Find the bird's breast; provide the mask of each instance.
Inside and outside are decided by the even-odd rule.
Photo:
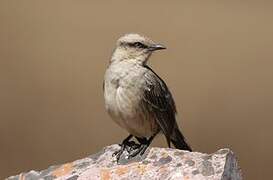
[[[105,103],[107,111],[112,115],[125,118],[132,118],[136,115],[140,98],[140,91],[139,91],[142,81],[140,77],[142,75],[138,72],[133,70],[128,67],[124,69],[120,69],[120,67],[116,67],[108,69],[105,75],[104,87],[104,91]]]
[[[152,131],[151,119],[144,114],[143,113],[143,107],[141,107],[141,97],[142,99],[141,89],[144,83],[143,76],[145,72],[141,68],[139,69],[128,67],[122,69],[112,68],[110,67],[105,74],[104,89],[105,105],[108,112],[114,121],[122,127],[126,129],[132,134],[139,136],[151,135]]]

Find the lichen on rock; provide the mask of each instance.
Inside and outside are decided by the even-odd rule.
[[[48,169],[40,171],[31,171],[7,178],[7,180],[22,180],[20,179],[29,180],[43,179],[50,180],[54,179],[63,180],[81,180],[85,179],[96,180],[133,179],[147,179],[151,180],[156,179],[167,179],[171,180],[186,179],[196,179],[231,180],[238,180],[242,179],[241,172],[234,154],[230,149],[221,149],[214,153],[210,154],[195,152],[182,151],[177,149],[163,148],[158,148],[154,147],[147,150],[143,156],[138,156],[130,160],[126,159],[125,155],[120,158],[120,163],[117,163],[115,158],[111,155],[120,147],[117,145],[112,145],[107,147],[95,154],[85,158],[61,165],[55,166],[50,166]]]

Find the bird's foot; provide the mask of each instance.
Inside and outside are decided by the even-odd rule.
[[[115,156],[117,160],[117,162],[118,162],[124,150],[124,149],[122,146],[121,148],[113,153],[112,156],[113,158]]]
[[[149,145],[147,144],[140,144],[138,148],[136,149],[134,150],[136,151],[130,151],[128,158],[129,159],[130,159],[138,155],[142,156],[145,152]]]
[[[138,144],[137,144],[133,141],[127,141],[125,142],[124,142],[120,144],[118,145],[120,145],[120,149],[116,151],[112,154],[113,158],[115,155],[118,163],[121,156],[125,150],[130,154],[131,154],[131,152],[137,149],[142,145]]]
[[[128,142],[125,147],[127,152],[130,154],[130,152],[135,150],[139,148],[141,145],[136,143],[133,141],[128,141]]]

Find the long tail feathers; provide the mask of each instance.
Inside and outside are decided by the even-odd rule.
[[[191,148],[187,143],[184,137],[178,128],[179,127],[175,127],[172,135],[171,140],[172,144],[176,147],[175,148],[183,150],[186,150],[191,152],[192,150]]]

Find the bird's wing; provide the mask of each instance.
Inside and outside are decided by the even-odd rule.
[[[172,133],[175,123],[175,119],[176,109],[174,101],[170,92],[168,88],[164,82],[152,69],[147,66],[148,71],[147,72],[144,77],[146,85],[142,87],[142,102],[147,111],[149,111],[148,113],[153,116],[160,127],[166,138],[169,146],[170,146],[170,137]]]

